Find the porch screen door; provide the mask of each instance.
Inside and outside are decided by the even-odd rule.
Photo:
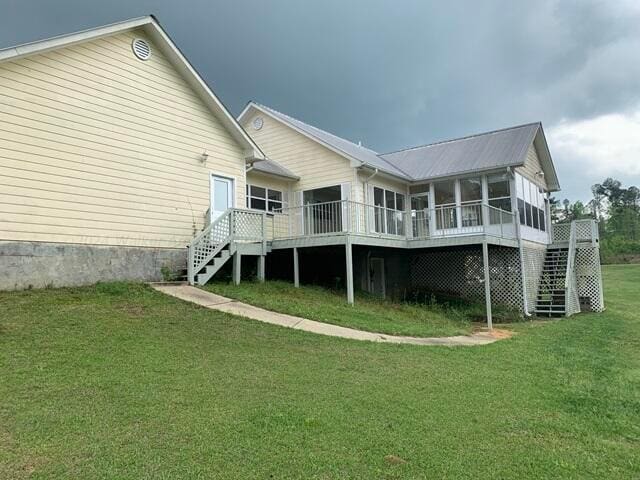
[[[224,213],[228,209],[233,207],[233,180],[226,178],[212,175],[211,182],[211,222],[215,221],[218,217]]]

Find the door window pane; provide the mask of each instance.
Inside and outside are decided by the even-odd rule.
[[[214,179],[214,211],[218,211],[218,212],[227,210],[229,207],[229,182],[225,180],[218,179]]]
[[[482,186],[480,178],[472,178],[470,179],[460,179],[461,201],[463,202],[482,201]]]

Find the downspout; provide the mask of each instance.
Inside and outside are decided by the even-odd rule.
[[[369,185],[369,181],[375,177],[379,172],[378,168],[375,168],[374,172],[363,181],[364,191],[365,205],[369,205],[369,191],[368,187]],[[367,290],[370,294],[371,292],[370,263],[371,251],[369,248],[367,252],[366,262],[365,269],[366,267]],[[367,210],[365,222],[367,222],[369,216]]]
[[[369,181],[375,177],[379,172],[379,168],[375,168],[374,172],[368,177],[364,179],[363,183],[365,188],[365,204],[369,205],[369,197],[368,199],[369,192],[368,188],[369,184]]]
[[[527,294],[526,287],[526,273],[524,256],[523,251],[523,243],[520,232],[519,217],[519,213],[516,209],[516,218],[515,216],[516,223],[517,233],[519,245],[519,252],[521,271],[522,285],[523,305],[524,313],[526,317],[531,317],[531,313],[529,311]]]
[[[526,272],[523,248],[523,243],[520,226],[518,205],[517,200],[517,188],[515,188],[515,181],[510,182],[510,189],[513,184],[512,195],[512,203],[515,207],[514,209],[515,214],[514,219],[518,243],[519,254],[521,273],[521,284],[523,303],[523,312],[526,317],[531,317],[529,310],[526,285]],[[510,176],[511,180],[515,179],[515,170],[511,167],[507,169]]]

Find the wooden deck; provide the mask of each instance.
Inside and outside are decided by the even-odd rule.
[[[409,249],[444,247],[487,243],[493,245],[513,247],[518,247],[518,238],[503,238],[487,234],[477,234],[418,239],[408,239],[400,237],[395,238],[391,237],[376,236],[339,232],[339,233],[297,237],[293,238],[273,240],[267,243],[270,250],[338,245],[344,245],[348,243],[355,245]]]
[[[434,209],[417,211],[398,211],[361,203],[342,200],[340,201],[286,208],[272,213],[267,224],[268,243],[271,249],[282,249],[304,247],[313,247],[345,244],[364,245],[409,249],[454,246],[485,243],[497,245],[517,247],[519,230],[516,215],[481,203],[459,206],[439,207]]]

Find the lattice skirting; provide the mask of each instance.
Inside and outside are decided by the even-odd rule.
[[[602,288],[602,282],[601,267],[598,247],[578,245],[575,264],[578,293],[581,303],[588,299],[592,311],[600,312],[604,310],[604,304]]]
[[[484,301],[483,269],[482,252],[481,246],[470,246],[453,249],[441,250],[431,250],[414,254],[410,263],[410,275],[412,289],[422,289],[450,294],[470,299]],[[493,246],[489,246],[489,260],[492,303],[510,306],[522,310],[523,308],[521,272],[519,250],[515,248]]]
[[[534,312],[539,288],[541,274],[543,269],[546,252],[546,246],[527,243],[524,243],[522,251],[524,273],[525,291],[527,302],[527,309],[529,313]]]

